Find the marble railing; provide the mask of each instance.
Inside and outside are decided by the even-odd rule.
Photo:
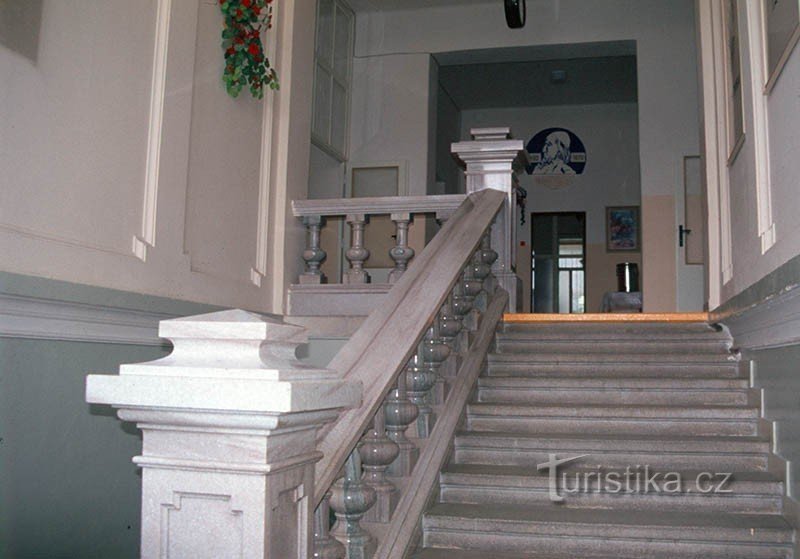
[[[320,284],[328,281],[320,268],[327,255],[320,245],[321,230],[325,225],[325,219],[334,216],[343,217],[350,228],[350,245],[344,253],[351,267],[342,274],[342,284],[365,284],[371,280],[364,266],[370,255],[365,242],[365,227],[371,217],[388,214],[395,225],[395,246],[388,251],[395,266],[388,275],[389,284],[397,283],[416,253],[408,244],[409,226],[415,215],[433,215],[439,223],[443,223],[465,199],[465,195],[438,195],[433,196],[408,196],[302,200],[292,201],[293,216],[301,218],[307,230],[307,245],[302,255],[306,268],[297,281],[301,284]]]
[[[87,378],[86,401],[114,406],[121,420],[134,422],[143,432],[143,452],[133,460],[143,470],[141,557],[160,557],[286,559],[401,559],[413,550],[423,510],[433,493],[439,472],[504,310],[512,309],[510,256],[511,168],[516,142],[488,139],[470,143],[466,152],[468,193],[439,230],[324,370],[297,361],[294,348],[308,339],[305,330],[282,319],[234,310],[160,322],[159,336],[172,340],[175,349],[169,356],[153,362],[120,366],[120,375],[91,375]],[[401,209],[412,210],[406,199]]]
[[[443,225],[465,199],[465,195],[439,195],[435,196],[412,196],[298,200],[292,202],[293,215],[304,222],[307,232],[307,244],[301,256],[306,266],[296,283],[289,287],[287,295],[287,315],[297,317],[324,316],[366,316],[380,305],[391,288],[416,261],[415,251],[409,244],[409,227],[415,217],[428,216]],[[499,255],[493,266],[493,273],[509,295],[510,310],[516,310],[518,291],[521,285],[515,271],[517,208],[512,176],[526,166],[528,160],[522,141],[510,139],[509,128],[483,128],[470,130],[474,139],[453,144],[452,151],[464,164],[466,193],[470,194],[486,189],[504,192],[504,205],[490,233],[492,245]],[[349,242],[344,249],[345,266],[338,284],[338,261],[334,266],[336,278],[326,278],[322,268],[328,256],[321,243],[326,217],[344,221],[350,229]],[[392,247],[387,250],[393,266],[384,282],[373,283],[366,268],[373,261],[372,268],[381,268],[382,276],[390,265],[384,255],[371,254],[364,239],[368,235],[390,235],[383,225],[370,232],[367,226],[371,217],[389,216],[394,225],[394,242],[370,237],[370,246]],[[422,248],[425,236],[414,233],[415,248]]]
[[[315,547],[318,558],[401,558],[413,544],[413,533],[435,480],[443,461],[463,406],[477,376],[496,325],[508,300],[505,291],[498,288],[490,269],[499,255],[490,246],[490,229],[505,200],[502,193],[488,189],[469,196],[394,287],[381,307],[371,314],[328,366],[340,373],[343,381],[362,383],[363,389],[361,406],[344,411],[336,421],[321,429],[317,447],[324,455],[315,467]],[[329,508],[337,520],[329,527]]]

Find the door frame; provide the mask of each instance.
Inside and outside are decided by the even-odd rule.
[[[533,253],[534,243],[534,216],[545,217],[549,216],[553,217],[569,215],[570,216],[582,216],[582,254],[584,277],[584,299],[586,296],[586,288],[588,278],[586,260],[587,262],[587,210],[577,211],[560,211],[530,212],[529,219],[530,217],[530,250],[529,248],[531,266],[527,272],[530,276],[531,287],[530,290],[530,312],[534,313],[535,303],[534,293],[535,287],[535,282],[533,276],[535,257]],[[560,256],[556,254],[556,262]]]

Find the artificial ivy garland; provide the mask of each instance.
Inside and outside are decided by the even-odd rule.
[[[219,0],[222,13],[224,17],[224,27],[222,33],[222,47],[224,51],[225,65],[223,79],[228,93],[233,97],[237,97],[243,86],[248,85],[252,96],[259,99],[263,97],[265,84],[272,89],[278,89],[279,85],[276,73],[265,54],[261,38],[261,31],[272,27],[272,0]]]

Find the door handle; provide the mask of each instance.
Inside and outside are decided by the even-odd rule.
[[[685,246],[685,242],[686,236],[692,232],[692,231],[693,230],[685,228],[682,224],[681,226],[680,224],[678,234],[679,232],[679,244],[680,248]]]

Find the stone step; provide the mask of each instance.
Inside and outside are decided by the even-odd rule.
[[[754,471],[735,472],[727,482],[724,476],[708,477],[716,472],[687,471],[675,472],[681,481],[681,487],[663,485],[667,481],[677,478],[669,472],[659,471],[631,470],[626,482],[625,470],[599,470],[588,468],[566,468],[558,471],[556,486],[565,499],[564,506],[568,508],[603,508],[619,510],[657,511],[661,510],[716,511],[732,513],[781,513],[783,484],[770,473]],[[450,464],[440,474],[440,501],[446,503],[530,505],[550,503],[550,485],[549,470],[528,467],[473,464]],[[598,483],[598,472],[602,473],[603,483]],[[655,484],[646,484],[648,476]],[[664,478],[669,473],[672,478]]]
[[[692,363],[636,362],[626,362],[600,361],[596,362],[572,360],[566,358],[561,361],[538,360],[534,357],[509,354],[489,354],[486,376],[543,377],[558,376],[564,378],[601,376],[602,377],[613,376],[647,378],[730,378],[742,379],[744,372],[744,366],[736,362],[725,362],[700,364]]]
[[[438,504],[423,516],[424,546],[497,552],[527,552],[567,554],[574,553],[576,557],[607,555],[618,557],[652,557],[659,552],[673,558],[744,557],[759,559],[783,557],[788,559],[792,554],[793,531],[785,519],[778,515],[671,512],[655,512],[644,515],[637,511],[614,511],[603,509],[568,509],[557,505],[535,506]]]
[[[483,550],[473,551],[461,549],[455,555],[453,549],[447,548],[426,548],[411,556],[412,559],[575,559],[579,557],[583,559],[674,559],[674,555],[650,551],[646,556],[638,555],[619,554],[612,556],[591,554],[584,552],[577,554],[560,554],[547,553],[543,554],[530,552],[526,553],[507,553]],[[704,555],[701,559],[752,559],[748,556],[726,554],[724,558],[720,555]],[[778,549],[773,556],[765,555],[763,559],[785,559],[785,550]]]
[[[656,339],[640,340],[615,340],[601,339],[579,340],[561,340],[521,339],[498,336],[496,343],[496,351],[500,353],[562,354],[567,355],[575,351],[576,347],[585,347],[589,344],[592,353],[606,354],[610,353],[615,355],[617,359],[622,359],[631,354],[690,354],[694,356],[712,354],[710,355],[730,354],[731,346],[731,340],[715,340],[703,341],[681,340],[660,340]]]
[[[487,378],[479,380],[477,398],[480,403],[538,404],[557,403],[564,405],[598,404],[683,405],[717,405],[740,406],[757,401],[758,392],[747,388],[702,388],[690,380],[681,383],[675,382],[678,387],[639,387],[629,378],[627,383],[586,382],[583,387],[574,381],[583,379],[561,379],[561,386],[554,386],[543,383],[528,385],[521,383],[494,384],[486,381],[501,380],[536,380],[532,379]],[[668,384],[662,380],[661,385]]]
[[[705,341],[731,342],[731,337],[726,331],[706,330],[696,332],[679,330],[636,330],[628,328],[624,329],[596,328],[572,328],[568,330],[559,327],[536,330],[509,330],[499,329],[496,335],[497,339],[506,340],[568,341],[639,341],[643,343],[662,341],[685,341],[690,342]]]
[[[527,553],[523,554],[513,553],[506,553],[491,551],[473,551],[460,549],[455,557],[452,549],[444,548],[428,548],[411,555],[411,559],[575,559],[575,555],[564,555],[542,554]],[[619,556],[612,557],[606,556],[582,555],[581,557],[593,559],[619,559]]]
[[[488,355],[489,363],[561,364],[588,364],[611,363],[617,365],[673,365],[734,364],[740,360],[738,356],[726,352],[722,352],[714,354],[678,352],[672,353],[666,352],[644,353],[608,353],[596,352],[592,346],[592,351],[577,351],[558,353],[535,353],[531,352],[511,353],[492,353]]]
[[[730,338],[729,334],[719,327],[700,322],[686,323],[669,323],[657,322],[579,322],[503,323],[499,329],[498,334],[517,334],[540,338],[559,336],[570,338],[580,338],[586,336],[614,336],[642,338],[652,336],[683,336],[695,339],[703,336]]]
[[[766,470],[770,443],[769,437],[753,436],[679,436],[607,434],[600,436],[585,434],[555,433],[536,434],[478,431],[460,431],[455,436],[454,462],[458,464],[478,464],[534,467],[548,461],[551,454],[557,454],[559,458],[586,455],[578,464],[622,469],[638,465],[671,470],[707,470],[716,472]]]
[[[758,434],[759,409],[755,407],[708,405],[704,406],[650,405],[620,405],[588,404],[564,405],[551,403],[532,405],[520,404],[470,403],[467,407],[467,425],[470,430],[531,433],[574,432],[601,434],[672,435],[741,436]]]
[[[749,388],[749,379],[745,376],[732,378],[672,377],[656,377],[652,378],[632,376],[609,375],[603,376],[570,377],[556,376],[518,376],[514,377],[498,376],[483,376],[478,378],[478,385],[481,390],[536,391],[547,389],[606,390],[628,389],[679,390],[683,391],[700,390],[744,390]]]

